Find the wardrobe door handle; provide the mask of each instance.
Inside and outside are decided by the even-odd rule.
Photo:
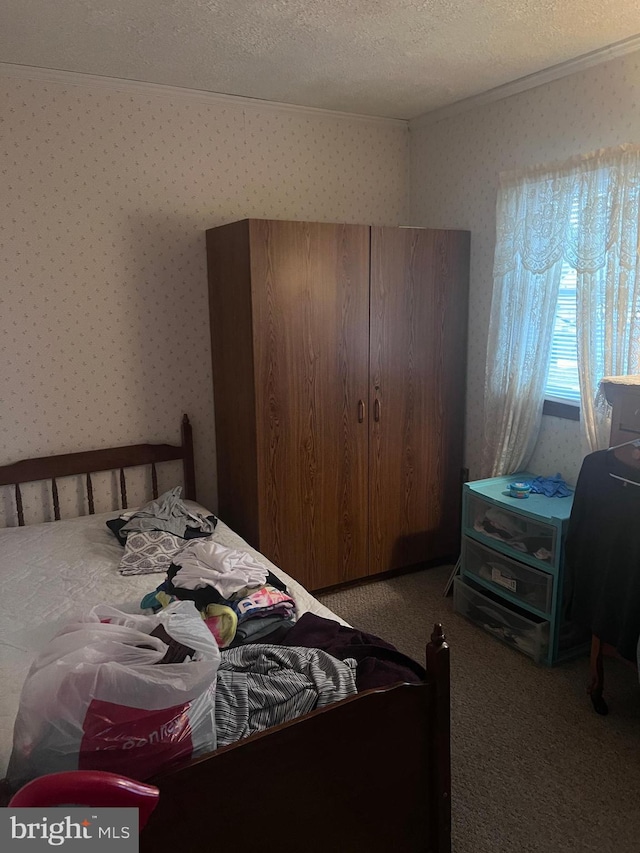
[[[358,402],[358,422],[361,423],[364,421],[365,413],[365,406],[364,402],[361,398]]]
[[[378,398],[376,398],[374,402],[374,419],[377,423],[378,422],[380,421],[380,415],[381,409],[380,402]]]

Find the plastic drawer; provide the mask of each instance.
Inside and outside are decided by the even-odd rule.
[[[517,558],[528,557],[550,565],[556,565],[557,532],[555,527],[533,519],[504,507],[495,505],[473,494],[469,494],[466,504],[466,517],[464,521],[465,527],[485,539],[489,545],[497,541]]]
[[[478,577],[491,584],[499,595],[501,589],[505,589],[524,604],[535,608],[545,613],[550,613],[553,593],[553,577],[549,574],[518,562],[473,540],[465,537],[463,541],[462,560],[463,571]]]
[[[549,622],[515,608],[508,607],[490,592],[481,591],[458,577],[454,581],[454,610],[490,633],[539,662],[547,657],[549,646]]]

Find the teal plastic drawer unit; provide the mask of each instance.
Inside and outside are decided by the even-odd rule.
[[[454,584],[454,609],[478,625],[538,661],[550,665],[583,649],[585,638],[564,622],[562,604],[564,585],[563,546],[572,506],[573,497],[552,497],[530,493],[527,498],[513,497],[509,487],[510,483],[532,481],[537,475],[526,471],[511,475],[465,483],[463,489],[462,538],[460,573]]]

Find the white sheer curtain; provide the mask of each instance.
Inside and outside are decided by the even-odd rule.
[[[604,409],[594,403],[601,376],[640,371],[639,357],[640,304],[638,297],[638,206],[640,171],[640,146],[627,145],[578,157],[560,165],[535,167],[501,175],[497,207],[497,234],[494,264],[494,284],[487,356],[483,466],[486,477],[507,474],[526,467],[539,433],[561,269],[564,259],[577,270],[578,310],[577,316],[578,354],[584,428],[590,448],[599,447],[606,430]]]
[[[578,370],[580,379],[582,428],[589,448],[595,450],[607,446],[610,427],[606,402],[598,392],[599,381],[605,376],[640,373],[640,263],[639,259],[640,215],[640,146],[628,146],[623,148],[598,152],[578,164],[575,184],[576,208],[567,242],[567,258],[577,271],[577,312]]]
[[[494,285],[489,333],[485,387],[484,472],[486,476],[497,476],[522,469],[533,451],[541,420],[543,395],[546,379],[563,256],[563,224],[569,215],[569,200],[561,183],[545,172],[531,169],[523,173],[506,173],[501,175],[497,206],[497,234],[494,265]]]

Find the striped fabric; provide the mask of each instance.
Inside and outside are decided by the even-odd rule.
[[[215,712],[217,743],[219,747],[294,718],[357,693],[355,678],[356,662],[352,659],[341,661],[318,649],[251,644],[223,651],[217,677]]]

